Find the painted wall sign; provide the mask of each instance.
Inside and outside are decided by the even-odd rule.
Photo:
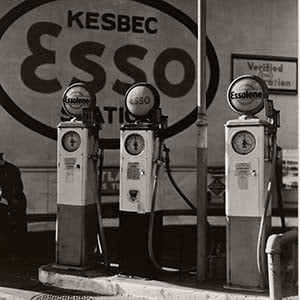
[[[297,59],[295,58],[284,57],[268,56],[252,55],[236,54],[232,54],[232,79],[238,76],[248,74],[255,75],[261,78],[266,82],[269,92],[275,94],[297,94]]]
[[[104,167],[102,174],[102,189],[101,191],[102,195],[118,195],[119,193],[119,168],[117,167]]]
[[[169,126],[166,132],[166,137],[170,137],[182,131],[195,122],[196,116],[197,93],[196,89],[197,23],[182,11],[164,1],[130,0],[121,1],[101,0],[91,0],[87,3],[80,0],[26,0],[13,7],[5,2],[0,4],[2,11],[8,11],[0,20],[1,55],[6,59],[0,62],[1,69],[7,71],[0,74],[0,103],[7,112],[18,121],[32,130],[51,139],[56,140],[56,126],[60,120],[60,100],[64,91],[71,83],[78,82],[86,83],[96,95],[101,112],[103,125],[101,144],[106,148],[119,148],[119,128],[122,123],[131,121],[124,109],[123,98],[128,88],[136,82],[149,82],[157,88],[161,96],[163,112],[169,116]],[[207,107],[212,102],[218,86],[219,78],[219,66],[216,53],[209,39],[207,39],[207,55],[209,79],[207,89]]]
[[[299,179],[298,172],[298,163],[299,165],[298,158],[298,149],[282,149],[282,178],[283,188],[286,189],[298,188],[298,177]]]
[[[224,204],[224,198],[223,198],[225,190],[225,172],[224,167],[217,166],[208,166],[207,183],[207,187],[208,191],[212,193],[211,203],[216,204]],[[119,167],[109,166],[104,167],[102,174],[102,192],[101,190],[102,195],[119,195],[119,179],[120,175],[119,171]],[[138,166],[136,163],[132,163],[131,166],[133,168],[128,175],[129,176],[139,177]],[[167,178],[165,176],[166,185],[170,184]]]

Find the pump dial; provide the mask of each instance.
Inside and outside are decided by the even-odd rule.
[[[79,134],[75,131],[67,131],[63,136],[61,141],[64,149],[69,152],[73,152],[77,150],[80,146],[81,142],[81,138]]]
[[[254,149],[256,145],[256,140],[254,135],[250,132],[245,130],[241,130],[236,133],[235,134],[232,139],[232,147],[236,153],[243,155],[245,155],[251,153]]]
[[[141,153],[144,150],[145,146],[145,141],[143,137],[141,135],[137,134],[132,134],[128,136],[125,141],[125,148],[128,153],[132,155],[137,155]]]

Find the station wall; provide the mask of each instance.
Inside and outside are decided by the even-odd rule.
[[[171,164],[175,179],[189,197],[195,202],[196,196],[196,130],[194,110],[197,102],[196,38],[197,22],[197,0],[183,0],[153,1],[151,5],[144,1],[122,0],[84,1],[37,1],[5,0],[0,2],[0,51],[1,81],[0,94],[0,151],[5,153],[5,158],[21,167],[27,197],[29,213],[47,213],[56,211],[56,128],[61,116],[61,98],[64,90],[71,82],[82,81],[90,83],[96,93],[97,103],[101,110],[104,122],[101,138],[114,138],[118,143],[120,125],[127,119],[124,113],[123,96],[127,88],[136,81],[147,81],[157,87],[161,95],[163,113],[169,116],[170,136],[165,143],[171,148]],[[211,47],[207,54],[207,85],[210,89],[208,100],[208,164],[211,168],[210,180],[215,176],[223,182],[222,171],[224,164],[224,123],[237,117],[229,108],[226,101],[226,91],[232,79],[231,54],[239,54],[296,58],[298,53],[297,0],[227,0],[207,0],[207,35]],[[278,144],[285,149],[297,149],[298,95],[294,94],[279,93],[270,95],[275,107],[281,111],[281,127],[278,132]],[[169,183],[165,184],[164,207],[170,209],[186,208]],[[116,169],[119,164],[119,149],[105,150],[105,165]],[[297,188],[284,191],[285,202],[297,203]],[[118,196],[104,196],[106,202],[118,202]],[[222,190],[213,200],[222,205],[223,194]]]

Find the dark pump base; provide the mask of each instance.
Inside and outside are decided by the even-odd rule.
[[[140,214],[133,212],[126,212],[120,211],[119,220],[119,265],[121,273],[128,275],[149,278],[156,278],[160,271],[154,266],[150,259],[148,252],[148,235],[149,221],[150,213]],[[159,212],[155,212],[153,234],[153,249],[156,261],[161,264],[161,251],[162,229],[162,213],[160,210]]]

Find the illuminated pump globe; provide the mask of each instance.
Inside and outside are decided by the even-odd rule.
[[[66,113],[71,117],[80,120],[82,119],[82,112],[83,108],[94,108],[96,104],[96,95],[89,91],[89,90],[85,84],[83,83],[74,83],[67,88],[63,94],[62,105]]]
[[[160,102],[160,98],[158,93],[156,89],[151,85],[147,83],[136,83],[130,87],[126,93],[125,98],[125,106],[130,115],[131,115],[136,119],[142,119],[147,118],[154,109],[159,107]]]
[[[268,89],[266,84],[264,80],[257,76],[251,75],[244,75],[236,78],[230,85],[227,91],[227,99],[228,103],[232,110],[240,114],[244,115],[253,116],[259,112],[264,108],[264,100],[268,98]]]

